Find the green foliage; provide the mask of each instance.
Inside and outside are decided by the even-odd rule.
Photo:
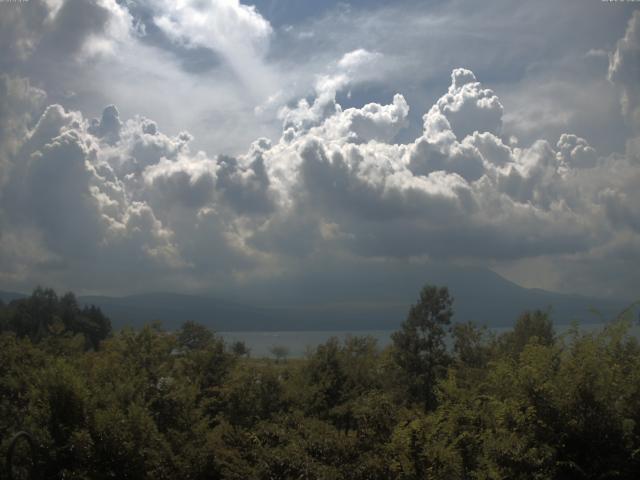
[[[357,428],[356,410],[361,403],[362,397],[370,393],[379,391],[381,387],[380,378],[377,371],[379,353],[374,339],[365,337],[350,337],[342,344],[334,337],[318,347],[315,353],[311,355],[304,373],[306,383],[301,387],[307,394],[302,407],[311,414],[329,421],[337,428],[348,432]]]
[[[389,348],[381,351],[371,337],[332,338],[302,358],[283,362],[265,358],[249,358],[237,345],[229,345],[205,327],[188,321],[176,332],[165,332],[157,325],[117,332],[94,346],[86,341],[88,329],[75,323],[91,315],[77,306],[72,295],[59,298],[50,290],[37,290],[29,301],[0,307],[0,321],[5,328],[0,336],[0,455],[5,456],[11,434],[23,429],[31,432],[41,453],[39,463],[44,478],[95,479],[390,479],[567,479],[636,478],[640,469],[640,345],[630,332],[632,318],[620,318],[599,332],[583,333],[576,328],[558,337],[546,312],[525,313],[518,319],[513,330],[495,338],[471,323],[453,325],[449,344],[445,342],[453,305],[446,289],[426,287]]]
[[[66,293],[62,297],[58,297],[54,290],[38,287],[33,292],[31,296],[26,298],[12,301],[9,305],[0,305],[0,332],[7,331],[13,332],[20,337],[26,337],[35,342],[54,336],[63,336],[70,337],[81,334],[85,348],[97,349],[101,341],[108,337],[111,331],[111,322],[98,307],[92,306],[80,307],[73,293]],[[53,348],[60,348],[58,344]]]
[[[290,352],[288,348],[284,346],[277,345],[272,347],[271,346],[270,353],[273,355],[277,362],[284,360],[289,356]]]
[[[235,355],[239,357],[246,356],[248,357],[250,354],[250,350],[245,343],[246,342],[240,341],[234,341],[231,346],[231,350]]]
[[[400,331],[393,334],[394,354],[395,360],[405,374],[409,396],[413,399],[424,404],[426,409],[433,409],[436,405],[435,388],[438,380],[444,376],[449,360],[444,341],[453,313],[452,307],[453,301],[446,287],[439,287],[428,285],[421,290],[419,301],[411,307],[407,318],[403,323]]]
[[[279,371],[269,364],[255,366],[243,364],[234,369],[222,388],[222,402],[224,415],[232,424],[247,427],[251,427],[260,421],[269,419],[274,415],[286,410],[287,403],[284,393],[284,381]]]
[[[548,313],[537,310],[533,312],[524,312],[517,320],[513,330],[502,335],[499,341],[501,349],[506,353],[516,356],[521,353],[527,344],[534,342],[543,345],[549,345],[553,344],[555,335],[552,323]]]
[[[474,369],[484,369],[491,357],[491,350],[490,346],[487,342],[487,331],[486,327],[479,327],[470,322],[455,324],[452,330],[452,334],[454,342],[454,349],[455,360],[463,367]]]
[[[178,333],[178,345],[182,348],[190,350],[201,350],[205,349],[211,345],[215,338],[214,334],[206,327],[193,321],[187,321],[182,326]]]

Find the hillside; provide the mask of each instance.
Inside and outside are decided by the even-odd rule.
[[[367,278],[351,276],[347,273],[326,279],[294,278],[287,283],[282,281],[278,290],[266,286],[223,296],[203,296],[169,293],[151,293],[119,297],[107,296],[79,296],[80,303],[97,305],[110,317],[116,329],[127,325],[139,327],[148,322],[160,320],[166,328],[175,329],[188,320],[202,323],[218,331],[345,330],[375,330],[396,329],[406,316],[408,308],[416,300],[406,292],[415,292],[426,283],[447,285],[454,299],[455,321],[472,321],[492,327],[510,326],[522,311],[537,309],[551,309],[551,316],[556,323],[565,324],[578,319],[581,323],[598,322],[611,318],[631,302],[592,298],[524,288],[487,269],[431,266],[428,271],[413,270],[408,276],[405,271],[401,276],[390,270],[385,278],[371,276]],[[6,301],[19,297],[18,293],[0,292],[0,298]]]

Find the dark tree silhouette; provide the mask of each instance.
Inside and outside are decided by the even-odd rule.
[[[67,293],[59,298],[54,290],[37,287],[29,297],[12,301],[8,306],[4,307],[0,326],[4,330],[12,331],[19,337],[28,337],[34,342],[38,342],[51,335],[63,334],[68,335],[82,334],[85,338],[85,348],[92,349],[97,349],[101,341],[108,337],[111,332],[111,322],[98,307],[91,305],[80,308],[74,293]]]
[[[450,296],[447,288],[428,285],[422,289],[418,302],[411,307],[407,318],[403,323],[400,330],[392,335],[395,360],[407,377],[409,392],[412,398],[423,403],[427,410],[433,409],[436,405],[435,386],[438,379],[442,377],[449,359],[444,341],[453,313],[452,306],[453,300]]]

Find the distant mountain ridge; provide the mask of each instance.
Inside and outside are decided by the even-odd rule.
[[[363,293],[370,289],[372,301],[355,294],[352,299],[340,295],[340,281],[334,291],[314,299],[313,287],[323,292],[323,285],[305,285],[304,281],[278,292],[266,292],[263,296],[251,297],[251,301],[172,293],[150,293],[120,297],[98,296],[78,296],[79,303],[98,305],[112,321],[114,328],[128,326],[139,327],[151,321],[160,321],[166,329],[175,329],[188,320],[202,323],[218,331],[242,331],[379,330],[396,329],[405,318],[409,307],[416,298],[421,284],[430,283],[448,286],[454,299],[454,321],[472,321],[492,327],[503,327],[512,325],[522,311],[550,308],[553,321],[563,325],[575,320],[581,323],[594,323],[611,319],[631,302],[597,299],[576,295],[559,294],[538,289],[523,288],[491,271],[482,269],[447,269],[439,272],[432,269],[426,279],[404,278],[394,291],[408,292],[404,297],[383,294],[388,290],[383,284],[362,286]],[[0,299],[6,302],[25,295],[13,292],[0,292]],[[347,285],[352,279],[347,278],[342,280]],[[393,286],[395,280],[392,276],[389,281]]]
[[[5,302],[3,303],[8,303],[14,300],[26,297],[28,295],[26,294],[17,292],[7,291],[0,291],[0,301]]]

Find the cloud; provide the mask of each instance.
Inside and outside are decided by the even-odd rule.
[[[563,134],[558,141],[557,146],[558,151],[557,155],[558,161],[568,169],[575,168],[584,168],[595,167],[597,160],[597,152],[590,146],[586,140],[575,135],[569,134]]]
[[[343,111],[339,106],[321,125],[311,129],[311,133],[326,139],[340,140],[349,143],[366,143],[372,140],[383,142],[391,142],[398,132],[407,125],[407,117],[409,110],[409,106],[402,95],[396,94],[393,99],[393,103],[386,105],[371,103],[359,108],[350,108]],[[306,133],[299,125],[297,133]]]
[[[636,164],[640,164],[640,90],[638,86],[638,78],[640,78],[640,11],[635,11],[628,23],[627,29],[624,37],[617,42],[616,49],[609,55],[609,80],[621,89],[620,101],[623,113],[631,126],[634,136],[627,140],[626,149],[628,157],[635,160]]]
[[[609,79],[613,82],[621,87],[622,91],[621,102],[623,113],[629,117],[635,124],[636,128],[640,128],[640,93],[638,89],[638,80],[640,77],[640,11],[635,11],[629,21],[627,29],[624,37],[618,41],[615,51],[610,54],[609,67]]]
[[[563,134],[556,146],[541,140],[526,148],[505,144],[497,134],[502,107],[494,93],[482,87],[470,70],[456,69],[447,93],[425,114],[423,134],[408,144],[390,143],[405,121],[410,107],[400,94],[388,105],[373,104],[343,110],[332,98],[333,111],[306,128],[286,124],[282,138],[274,144],[264,138],[255,142],[245,155],[212,157],[189,149],[191,135],[166,136],[152,121],[140,116],[123,122],[114,106],[106,107],[100,120],[87,121],[79,112],[68,112],[56,104],[47,108],[20,149],[9,188],[5,193],[6,204],[14,207],[12,222],[40,230],[45,251],[72,264],[80,258],[123,262],[128,255],[140,256],[151,267],[173,273],[212,276],[214,271],[201,271],[202,259],[215,271],[261,272],[298,255],[301,260],[338,251],[356,258],[473,258],[499,261],[544,255],[574,254],[603,246],[609,239],[611,229],[602,227],[601,216],[616,229],[627,228],[636,235],[638,222],[631,206],[636,199],[628,180],[635,177],[624,158],[599,162],[595,151],[583,138]],[[470,135],[455,134],[449,120],[462,111],[471,112]]]
[[[207,204],[212,200],[216,179],[216,164],[200,154],[192,157],[181,155],[173,161],[163,157],[158,163],[151,165],[143,171],[143,177],[150,203],[163,211],[176,206],[182,206],[188,208],[199,208]]]
[[[223,156],[218,159],[218,166],[216,188],[219,190],[222,201],[229,205],[240,215],[255,215],[268,214],[274,210],[275,206],[274,194],[270,189],[270,179],[264,164],[264,153],[271,148],[271,142],[266,139],[260,139],[253,144],[248,155],[238,159]]]
[[[24,241],[44,259],[56,259],[56,267],[67,274],[78,275],[77,269],[87,264],[104,266],[115,261],[123,272],[131,269],[123,259],[135,257],[146,259],[135,263],[148,269],[155,264],[168,266],[180,264],[180,258],[172,243],[172,234],[162,227],[149,206],[134,200],[129,196],[124,182],[102,158],[103,151],[99,139],[90,134],[88,122],[78,112],[66,112],[60,105],[50,105],[44,112],[25,140],[15,157],[10,180],[2,192],[3,216],[10,227],[11,234],[3,240],[14,245],[21,232],[25,236]],[[105,143],[105,152],[111,148]]]
[[[338,67],[347,72],[356,72],[363,67],[366,67],[372,64],[377,60],[378,60],[383,56],[378,52],[371,52],[363,48],[359,48],[343,55],[343,56],[338,62]]]
[[[113,42],[122,42],[130,36],[131,18],[127,12],[113,0],[67,0],[57,1],[33,0],[12,9],[3,9],[1,24],[4,34],[10,40],[5,43],[10,46],[3,59],[11,68],[17,63],[25,62],[35,56],[38,62],[51,63],[57,57],[67,60],[74,58],[87,58],[98,54],[111,52]]]
[[[222,0],[215,2],[199,2],[195,1],[167,2],[163,5],[164,13],[156,16],[156,23],[178,41],[191,45],[200,45],[224,52],[229,52],[232,44],[239,42],[256,53],[264,53],[265,44],[272,32],[270,24],[256,11],[255,7],[242,4],[237,0]]]
[[[375,78],[382,55],[376,52],[370,52],[364,49],[358,49],[344,54],[333,69],[332,73],[317,76],[314,86],[315,98],[311,104],[304,98],[298,101],[295,107],[286,106],[280,109],[279,116],[283,121],[283,127],[285,131],[291,127],[297,133],[306,131],[312,127],[320,125],[323,121],[337,113],[342,112],[342,108],[336,102],[336,94],[349,86],[368,79]],[[345,117],[357,115],[361,118],[354,121],[364,124],[385,123],[382,117],[390,115],[395,118],[387,119],[386,123],[398,123],[397,117],[400,116],[401,124],[405,121],[408,111],[408,106],[402,96],[398,95],[394,102],[393,112],[388,107],[386,112],[381,112],[379,104],[371,104],[362,109],[350,109],[332,123],[336,124],[353,121]],[[334,125],[334,130],[340,130],[340,125]]]
[[[99,138],[103,138],[108,143],[114,143],[118,141],[120,137],[120,130],[122,126],[122,122],[119,119],[119,113],[117,109],[113,104],[104,109],[100,120],[95,119],[92,121],[88,131]],[[149,128],[154,129],[154,126],[150,125]]]
[[[440,98],[432,108],[434,115],[436,110],[446,117],[453,132],[459,140],[477,131],[495,133],[501,133],[503,107],[493,91],[482,87],[470,70],[462,68],[456,68],[451,75],[452,81],[447,94]]]
[[[638,244],[640,219],[636,215],[638,171],[630,146],[624,154],[602,154],[584,137],[572,132],[524,143],[514,141],[504,129],[504,103],[468,68],[454,68],[448,88],[425,110],[421,130],[409,141],[401,140],[414,110],[400,93],[344,109],[338,94],[377,77],[393,59],[370,48],[345,49],[315,78],[312,95],[280,110],[281,136],[255,140],[244,153],[232,155],[199,150],[192,134],[176,129],[162,129],[156,121],[108,105],[96,119],[88,119],[82,112],[53,103],[44,109],[45,94],[24,79],[5,75],[0,83],[0,133],[4,148],[0,194],[0,252],[17,260],[3,263],[3,278],[24,282],[42,277],[93,290],[118,289],[121,278],[140,279],[145,289],[185,286],[202,289],[272,277],[303,266],[330,263],[412,262],[433,259],[489,265],[503,265],[543,258],[576,273],[578,263],[602,270],[607,259],[615,263]],[[172,40],[186,48],[203,47],[219,52],[248,83],[265,66],[266,50],[262,45],[274,35],[268,23],[253,9],[233,0],[227,2],[162,4],[155,21]],[[636,14],[612,57],[609,76],[622,89],[624,113],[632,118],[638,86],[629,80],[635,62]],[[81,52],[89,39],[106,28],[98,14],[77,39],[62,39]],[[232,49],[225,28],[244,36]],[[629,292],[623,275],[612,290]],[[225,135],[222,126],[211,135]],[[51,15],[61,15],[65,4]]]
[[[10,5],[4,5],[0,17],[0,41],[3,46],[3,54],[0,58],[0,64],[5,72],[13,64],[29,57],[37,47],[43,26],[49,14],[48,5],[43,1],[30,1],[18,6]]]
[[[67,0],[60,5],[56,12],[44,37],[45,43],[49,46],[71,53],[78,51],[84,44],[87,38],[104,32],[110,19],[110,13],[108,7],[96,2],[84,0]]]
[[[259,14],[253,6],[244,5],[237,0],[221,0],[214,2],[203,2],[196,0],[189,0],[180,2],[163,1],[153,20],[157,26],[175,42],[189,48],[204,47],[220,54],[232,67],[246,87],[256,91],[260,91],[261,95],[270,93],[272,74],[262,61],[267,52],[270,38],[273,31],[270,23]],[[266,89],[256,83],[256,76],[267,87]]]
[[[541,140],[525,149],[506,144],[497,136],[502,108],[495,94],[481,86],[469,70],[455,70],[449,92],[425,116],[424,134],[410,144],[390,145],[387,138],[366,138],[361,141],[349,119],[373,108],[337,110],[314,127],[294,129],[295,135],[284,134],[282,141],[265,153],[267,168],[273,178],[281,178],[294,215],[306,212],[305,222],[314,214],[318,225],[332,225],[331,241],[335,248],[347,249],[352,255],[389,256],[432,256],[451,259],[465,257],[504,259],[522,256],[551,255],[587,250],[607,235],[593,214],[600,208],[595,197],[580,196],[577,178],[586,179],[596,192],[602,170],[596,170],[596,152],[585,140],[573,135],[563,135],[556,146]],[[463,107],[473,111],[473,135],[465,136],[454,133],[447,117],[453,94],[460,96]],[[277,220],[273,236],[281,237],[283,227],[299,232],[299,222]],[[394,104],[374,107],[375,112],[389,110],[403,102],[396,97]],[[268,223],[259,233],[262,244],[274,244],[265,240],[270,230]],[[316,245],[322,241],[309,242],[309,230],[301,241],[308,245]],[[580,178],[579,170],[590,172]],[[315,235],[323,236],[320,228]]]
[[[40,89],[32,87],[28,79],[1,74],[0,79],[0,186],[2,185],[4,177],[10,165],[11,158],[15,155],[20,144],[32,125],[33,118],[41,109],[46,98],[46,93]]]

